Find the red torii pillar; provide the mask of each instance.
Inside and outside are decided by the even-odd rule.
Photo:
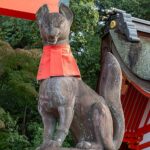
[[[35,14],[36,12],[39,8],[41,6],[44,4],[47,4],[49,6],[50,12],[58,12],[58,10],[59,0],[0,0],[0,15],[2,15],[14,17],[25,19],[32,20],[36,19],[35,18]]]

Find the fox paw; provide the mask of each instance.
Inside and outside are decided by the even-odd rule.
[[[103,146],[100,144],[99,144],[92,142],[93,143],[85,141],[82,141],[76,145],[77,148],[82,149],[95,150],[104,150]]]
[[[77,148],[82,149],[91,149],[92,148],[92,144],[89,142],[83,141],[81,142],[76,145]]]
[[[46,150],[48,148],[60,147],[62,145],[60,143],[56,141],[51,140],[49,141],[48,141],[42,144],[40,147],[36,148],[36,150]]]

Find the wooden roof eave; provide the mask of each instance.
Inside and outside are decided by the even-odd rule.
[[[132,22],[134,23],[137,30],[138,31],[146,33],[150,33],[150,21],[145,20],[133,17],[132,18]]]

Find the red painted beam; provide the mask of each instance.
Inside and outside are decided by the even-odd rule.
[[[136,144],[129,144],[128,147],[133,150],[142,150],[146,148],[149,148],[150,146],[150,142],[145,143],[140,145]]]
[[[150,142],[149,142],[139,145],[140,150],[144,149],[145,148],[150,148]]]
[[[137,139],[139,138],[124,138],[123,142],[125,142],[129,144],[137,144],[141,142],[142,138]]]
[[[132,150],[141,150],[139,147],[139,145],[129,144],[128,147]]]
[[[40,6],[44,5],[42,4],[47,4],[49,6],[50,12],[58,12],[58,6],[59,0],[0,0],[0,15],[4,15],[14,17],[26,19],[33,20],[35,19],[35,15]]]
[[[144,127],[138,129],[137,132],[138,135],[143,135],[149,132],[150,132],[150,123],[149,125],[145,125]]]

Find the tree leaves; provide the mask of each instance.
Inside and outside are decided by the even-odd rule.
[[[40,50],[33,51],[35,50],[30,51],[18,49],[19,50],[13,50],[9,45],[4,42],[0,42],[1,46],[0,50],[1,58],[0,65],[2,66],[0,70],[0,106],[1,106],[6,109],[8,113],[6,113],[4,117],[4,114],[1,120],[1,117],[0,120],[4,122],[5,126],[6,126],[5,131],[0,131],[0,135],[4,135],[1,142],[0,143],[0,149],[16,150],[25,148],[31,146],[30,143],[27,138],[26,125],[28,121],[29,123],[30,118],[34,118],[32,120],[36,119],[38,117],[33,117],[33,116],[38,114],[37,109],[37,104],[38,86],[36,80],[36,74],[38,67],[39,60]],[[10,112],[12,116],[11,118],[9,114]],[[33,113],[28,113],[25,111],[31,112]],[[29,124],[32,125],[32,123]]]

